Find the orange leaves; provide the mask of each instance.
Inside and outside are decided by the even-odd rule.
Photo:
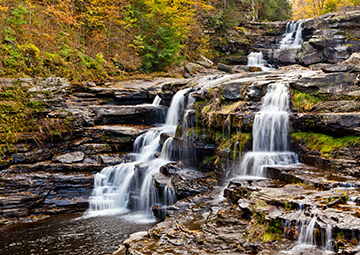
[[[72,7],[72,1],[70,0],[61,0],[63,1],[58,1],[54,4],[46,6],[46,13],[53,18],[55,22],[64,23],[68,25],[76,25],[77,23],[76,15],[73,8]]]

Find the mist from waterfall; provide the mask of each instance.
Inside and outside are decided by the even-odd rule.
[[[264,167],[267,165],[286,165],[293,164],[298,162],[298,158],[296,154],[289,151],[289,89],[287,84],[282,82],[277,82],[268,85],[268,89],[266,94],[262,99],[262,106],[260,110],[255,116],[253,124],[253,150],[245,154],[240,164],[240,167],[238,173],[243,176],[248,175],[252,176],[265,177]]]
[[[167,186],[164,189],[163,194],[159,194],[159,190],[153,184],[153,175],[159,172],[160,167],[169,162],[169,157],[172,141],[170,138],[166,140],[159,157],[154,156],[160,151],[160,137],[162,133],[174,135],[176,127],[178,123],[180,115],[186,106],[186,99],[185,94],[191,89],[186,89],[178,92],[174,95],[172,102],[168,111],[165,125],[151,129],[145,133],[137,137],[134,143],[134,148],[133,153],[129,155],[133,160],[114,166],[107,167],[95,175],[94,188],[92,195],[89,200],[91,205],[86,215],[94,216],[99,215],[120,214],[128,212],[130,210],[141,212],[150,215],[152,206],[156,204],[162,204],[173,203],[176,199],[173,190]],[[157,105],[160,101],[156,98],[153,103]]]

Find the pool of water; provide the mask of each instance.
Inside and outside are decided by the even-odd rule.
[[[0,254],[5,255],[20,254],[25,255],[50,254],[48,255],[63,254],[70,255],[93,254],[110,254],[117,250],[121,242],[131,234],[135,232],[147,230],[156,223],[154,219],[146,220],[140,215],[135,215],[131,214],[123,215],[102,216],[87,218],[81,217],[83,214],[66,214],[64,215],[54,216],[36,223],[20,224],[16,224],[0,228]]]

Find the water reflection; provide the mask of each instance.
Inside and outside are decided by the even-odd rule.
[[[146,222],[138,223],[133,220],[131,221],[127,219],[135,219],[142,216],[136,215],[118,215],[103,217],[82,218],[80,214],[67,214],[65,215],[55,216],[37,223],[25,224],[18,224],[0,228],[0,254],[6,255],[15,254],[20,254],[24,255],[31,254],[55,254],[77,255],[86,254],[110,254],[117,250],[120,243],[132,233],[146,230],[153,226],[155,222]]]

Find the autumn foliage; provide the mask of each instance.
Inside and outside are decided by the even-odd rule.
[[[286,0],[256,0],[252,2],[244,0],[211,1],[201,0],[21,0],[0,0],[0,76],[7,77],[52,76],[59,76],[78,81],[93,79],[104,79],[110,76],[122,76],[128,72],[140,71],[147,72],[166,70],[167,68],[209,52],[209,39],[203,36],[202,30],[207,29],[210,23],[217,31],[238,26],[239,21],[254,20],[271,20],[281,17],[274,14],[281,9],[288,8],[289,4]],[[254,17],[248,17],[243,13],[255,12]],[[288,18],[288,11],[281,19]],[[268,3],[277,3],[276,8]]]
[[[293,0],[292,2],[294,19],[304,19],[311,18],[328,13],[333,12],[342,11],[346,11],[348,7],[351,10],[351,7],[359,6],[360,0]]]

